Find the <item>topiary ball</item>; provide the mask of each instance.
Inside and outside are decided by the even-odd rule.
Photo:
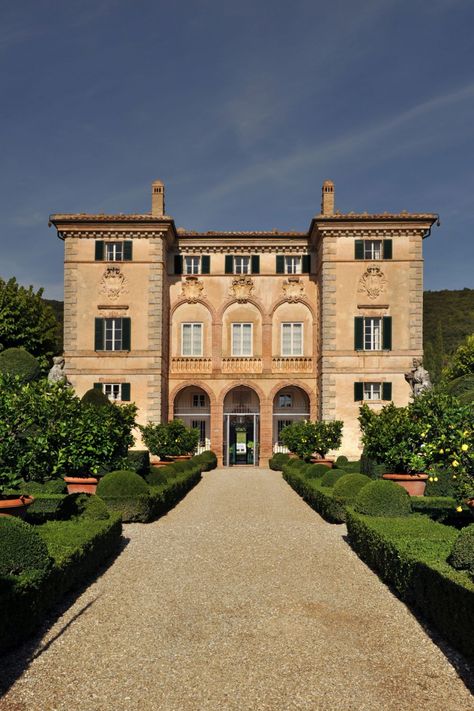
[[[354,507],[357,512],[371,516],[394,517],[408,516],[411,512],[411,504],[410,497],[403,487],[393,482],[385,480],[372,481],[361,489],[355,498]]]
[[[365,475],[357,473],[353,473],[351,474],[347,474],[341,477],[334,485],[333,494],[334,498],[344,504],[351,502],[355,499],[360,490],[369,483],[371,482],[371,479]]]
[[[81,399],[84,404],[89,404],[99,408],[108,406],[112,405],[109,399],[100,389],[96,388],[91,388],[85,392]]]
[[[333,487],[338,480],[343,477],[348,473],[340,469],[329,469],[329,470],[325,467],[326,471],[321,479],[321,486],[328,487]]]
[[[340,467],[343,468],[345,464],[347,464],[349,461],[347,457],[343,455],[339,455],[341,456],[338,456],[335,462],[336,467]]]
[[[323,464],[311,464],[306,467],[305,473],[305,477],[311,479],[324,477],[323,476],[328,473],[328,467]]]
[[[459,570],[468,570],[474,574],[474,523],[461,530],[455,541],[450,555],[448,561],[453,567]]]
[[[125,470],[118,470],[106,474],[99,482],[97,488],[97,494],[102,497],[135,497],[140,495],[149,493],[149,487],[145,480],[133,471]]]
[[[110,514],[106,504],[99,496],[83,494],[86,500],[82,506],[82,510],[80,514],[80,518],[91,520],[105,520],[109,518]]]
[[[26,572],[43,572],[47,570],[51,561],[48,553],[47,546],[33,526],[13,516],[1,516],[0,521],[0,576],[19,575]]]
[[[14,376],[18,376],[24,383],[38,379],[40,375],[40,365],[36,358],[23,348],[10,348],[0,352],[0,373],[7,374]]]

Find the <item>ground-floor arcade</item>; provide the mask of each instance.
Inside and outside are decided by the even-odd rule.
[[[171,389],[169,401],[169,415],[183,420],[187,426],[200,430],[199,450],[211,449],[217,453],[219,463],[226,466],[239,465],[257,466],[266,464],[274,452],[285,451],[280,441],[280,433],[285,426],[301,419],[315,419],[317,415],[316,394],[315,389],[305,382],[269,382],[266,389],[260,380],[258,385],[248,381],[225,382],[213,381],[188,382],[178,384]]]

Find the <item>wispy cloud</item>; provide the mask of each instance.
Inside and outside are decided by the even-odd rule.
[[[298,171],[317,162],[319,169],[324,165],[332,164],[341,159],[366,151],[369,145],[373,147],[383,139],[387,140],[396,136],[398,130],[435,112],[469,100],[474,98],[474,82],[454,91],[431,98],[401,112],[397,115],[363,129],[358,132],[343,135],[333,140],[306,147],[297,151],[288,153],[282,157],[263,160],[242,171],[229,180],[221,183],[200,196],[200,200],[213,201],[231,193],[259,182],[269,177],[287,180]],[[428,141],[437,142],[437,134],[430,135],[425,123],[420,138],[425,147]],[[382,149],[372,160],[382,161],[386,158]],[[408,140],[408,145],[413,148],[413,135]],[[398,152],[402,151],[404,145],[398,144],[397,148]],[[392,144],[388,142],[388,151],[392,150]]]

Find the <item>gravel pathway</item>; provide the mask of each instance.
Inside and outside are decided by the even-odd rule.
[[[152,525],[127,524],[125,534],[131,541],[113,565],[60,617],[38,644],[35,657],[0,702],[0,711],[284,711],[308,709],[316,711],[411,711],[423,706],[433,711],[474,711],[474,701],[455,669],[411,614],[365,566],[343,540],[344,526],[329,526],[292,491],[277,472],[236,468],[205,473],[203,480],[171,513]],[[26,653],[22,649],[0,661],[0,672],[11,673]]]

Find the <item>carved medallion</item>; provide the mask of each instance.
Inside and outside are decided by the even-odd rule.
[[[387,281],[380,267],[376,265],[369,265],[359,281],[359,285],[358,292],[365,292],[371,300],[376,299],[380,294],[384,292]]]
[[[285,298],[290,302],[295,302],[301,300],[304,296],[304,286],[302,282],[298,277],[288,277],[287,280],[283,282],[282,288],[284,293]]]
[[[123,294],[128,293],[127,284],[127,279],[118,266],[108,266],[105,271],[100,281],[100,293],[112,300],[116,300]]]
[[[203,282],[198,279],[197,277],[189,276],[181,283],[182,289],[182,297],[185,298],[188,303],[196,303],[198,299],[202,297],[202,293],[204,288]]]
[[[238,277],[233,279],[231,288],[230,289],[230,294],[237,299],[238,302],[241,303],[248,301],[252,294],[254,287],[253,281],[250,277],[246,276]]]

